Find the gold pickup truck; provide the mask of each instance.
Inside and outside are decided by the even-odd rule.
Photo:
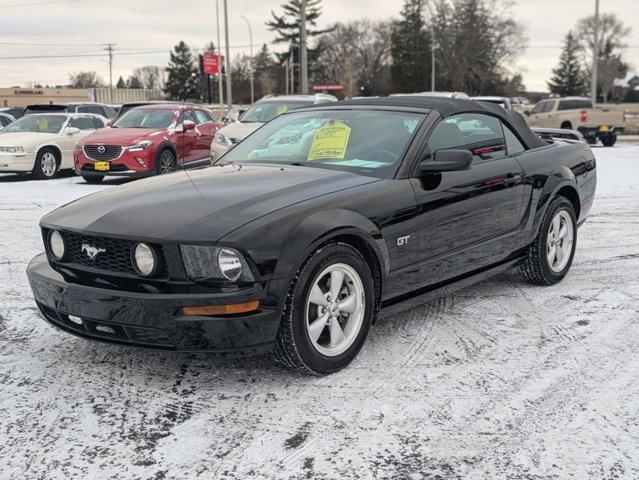
[[[625,125],[625,114],[623,110],[615,110],[608,108],[593,108],[591,101],[583,97],[564,97],[544,100],[535,105],[532,110],[524,112],[527,117],[528,124],[532,127],[556,128],[576,130],[583,134],[588,143],[596,144],[598,138],[606,148],[612,146],[616,143],[618,134],[624,133]]]

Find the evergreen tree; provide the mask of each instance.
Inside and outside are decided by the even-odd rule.
[[[117,81],[116,88],[121,89],[127,88],[126,87],[126,83],[121,75]]]
[[[276,32],[277,36],[273,41],[276,44],[288,44],[288,50],[278,55],[280,63],[289,58],[290,52],[293,51],[293,58],[295,73],[295,82],[299,85],[299,51],[301,20],[301,0],[289,0],[280,6],[284,12],[281,16],[271,11],[272,19],[265,22],[267,30]],[[317,20],[322,15],[322,10],[320,6],[321,0],[306,0],[306,8],[307,40],[332,31],[334,27],[323,29],[317,29]],[[307,59],[309,74],[312,78],[314,68],[314,64],[320,53],[320,48],[309,48],[307,44]]]
[[[580,46],[572,32],[569,32],[565,38],[562,52],[557,67],[552,70],[553,74],[552,78],[547,82],[551,93],[557,94],[561,96],[580,95],[584,93],[587,89],[587,76],[581,63],[580,58]]]
[[[127,84],[128,88],[133,89],[140,89],[144,88],[144,87],[141,80],[136,76],[135,75],[131,75],[128,79]]]
[[[188,100],[199,98],[197,76],[197,69],[191,52],[188,46],[181,40],[170,53],[170,58],[168,66],[166,68],[167,78],[164,90],[171,100]]]
[[[427,32],[423,14],[424,0],[405,0],[400,19],[394,23],[391,38],[391,54],[392,58],[391,79],[396,92],[412,93],[427,90],[429,86],[430,76],[430,37]]]

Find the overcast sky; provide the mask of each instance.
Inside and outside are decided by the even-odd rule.
[[[76,70],[97,70],[108,82],[108,66],[105,57],[97,56],[101,51],[101,44],[109,42],[117,43],[114,67],[114,83],[120,75],[128,76],[133,67],[150,64],[165,65],[168,58],[168,51],[181,39],[194,46],[203,46],[210,40],[216,40],[215,0],[189,1],[161,0],[0,0],[0,86],[24,85],[28,82],[62,84],[67,82],[69,73]],[[515,18],[523,24],[528,41],[528,49],[520,56],[516,68],[523,73],[526,86],[531,90],[544,90],[552,67],[556,64],[562,39],[578,18],[594,13],[594,0],[516,0],[511,10]],[[263,26],[272,9],[278,10],[283,0],[229,0],[230,44],[234,47],[231,54],[242,51],[248,52],[248,27],[240,15],[247,17],[253,29],[254,44],[270,43],[274,35]],[[361,18],[382,19],[397,17],[403,0],[323,0],[322,24]],[[639,0],[601,0],[601,12],[616,12],[633,31],[628,40],[629,47],[625,51],[625,59],[635,68],[639,67]],[[42,56],[47,55],[79,55],[79,57],[46,59],[5,59],[14,56]],[[282,47],[270,45],[274,51]]]

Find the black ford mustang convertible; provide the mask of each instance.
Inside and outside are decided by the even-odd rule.
[[[324,374],[344,368],[358,354],[377,315],[401,310],[516,265],[528,280],[550,286],[566,276],[574,256],[578,226],[586,219],[596,190],[595,159],[587,144],[550,144],[535,136],[517,113],[473,101],[419,97],[396,97],[308,107],[281,115],[245,139],[211,167],[172,174],[120,186],[80,199],[45,216],[40,223],[46,252],[32,259],[27,272],[37,305],[48,322],[68,332],[87,338],[143,346],[190,351],[203,350],[225,354],[253,354],[271,351],[285,364],[309,373]]]

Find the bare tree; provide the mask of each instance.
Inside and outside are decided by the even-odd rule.
[[[599,21],[599,53],[597,83],[605,103],[614,90],[614,79],[625,76],[629,66],[623,61],[621,51],[625,46],[624,40],[631,32],[615,14],[601,14]],[[590,73],[592,70],[592,55],[595,38],[594,30],[595,22],[594,15],[577,21],[577,32],[576,36],[584,56],[584,61]]]
[[[93,71],[80,71],[71,73],[69,77],[69,81],[72,88],[93,88],[106,86],[104,82],[97,72]]]
[[[141,81],[143,88],[150,89],[155,89],[159,90],[163,88],[164,84],[164,69],[159,66],[150,65],[137,68],[133,70],[132,76],[137,78]]]
[[[345,88],[345,96],[355,96],[363,89],[368,92],[379,94],[389,93],[390,49],[391,26],[390,22],[373,22],[369,20],[357,20],[352,22],[338,24],[332,33],[324,35],[319,39],[320,53],[314,71],[315,80],[321,82],[331,82],[343,84]]]

